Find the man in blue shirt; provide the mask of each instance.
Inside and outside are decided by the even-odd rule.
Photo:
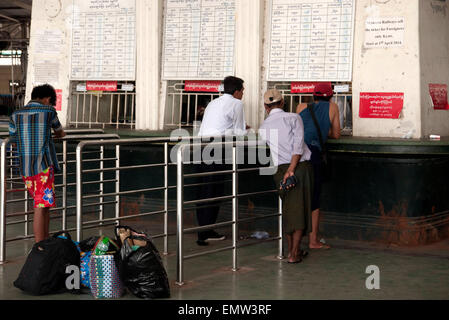
[[[21,109],[14,112],[11,116],[9,126],[9,131],[12,142],[16,144],[20,162],[20,171],[24,182],[28,191],[34,200],[34,217],[33,228],[36,242],[39,242],[49,237],[49,213],[51,208],[56,206],[54,182],[54,174],[60,172],[60,168],[57,159],[55,148],[51,134],[51,129],[53,129],[57,138],[61,138],[66,135],[60,123],[54,106],[56,105],[56,93],[53,87],[49,85],[43,85],[34,88],[31,96],[32,100],[25,106]]]

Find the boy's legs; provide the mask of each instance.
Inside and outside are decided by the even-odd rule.
[[[49,214],[50,208],[34,208],[34,215],[33,228],[34,232],[35,240],[36,243],[46,239],[49,237]]]

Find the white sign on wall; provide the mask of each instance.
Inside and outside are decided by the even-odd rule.
[[[165,13],[165,22],[163,38],[163,69],[162,76],[164,80],[220,80],[227,76],[234,74],[234,52],[235,30],[235,0],[166,0]]]
[[[371,17],[366,20],[365,27],[365,37],[364,48],[381,48],[402,47],[404,44],[405,22],[405,18],[401,17]]]
[[[272,0],[271,7],[270,47],[268,77],[268,81],[352,81],[352,73],[353,41],[354,27],[354,17],[355,7],[354,0],[322,0],[318,1],[306,0]]]
[[[135,80],[136,58],[136,17],[135,0],[74,0],[71,60],[71,80]]]

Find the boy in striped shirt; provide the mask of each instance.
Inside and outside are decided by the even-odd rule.
[[[9,127],[9,131],[12,142],[16,144],[20,162],[20,171],[24,182],[28,191],[34,200],[34,217],[33,226],[35,241],[39,242],[49,237],[49,223],[50,219],[49,214],[51,208],[56,206],[54,182],[54,174],[60,172],[60,170],[51,133],[51,129],[53,129],[57,138],[61,138],[66,135],[60,123],[54,106],[56,105],[56,93],[53,87],[49,85],[43,85],[34,88],[32,92],[31,101],[21,109],[14,112],[11,116]]]

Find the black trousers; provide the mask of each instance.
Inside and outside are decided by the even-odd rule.
[[[219,197],[224,195],[224,181],[227,175],[209,175],[200,177],[198,183],[203,184],[197,188],[197,200]],[[221,201],[212,201],[214,202],[209,202],[197,204],[196,212],[198,225],[203,226],[214,224],[216,223],[220,208]],[[200,173],[222,171],[226,170],[226,166],[222,164],[209,164],[211,165],[201,164],[196,166],[196,172]],[[212,230],[212,229],[198,232],[198,239],[203,240],[207,238]]]

